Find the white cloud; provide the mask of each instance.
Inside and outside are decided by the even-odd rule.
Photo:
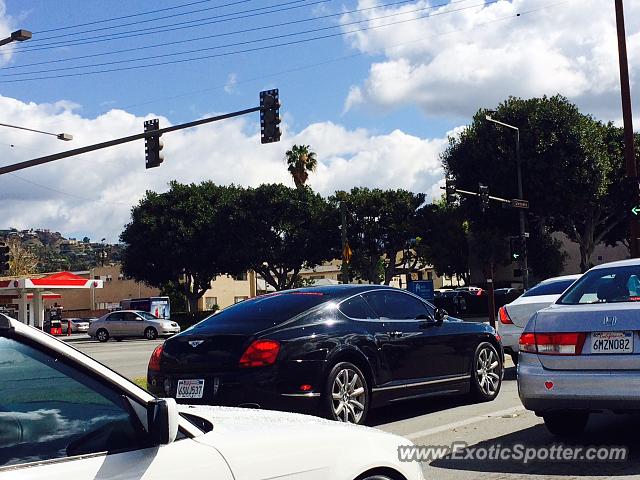
[[[233,93],[235,91],[237,84],[237,74],[235,73],[230,73],[228,76],[227,81],[224,87],[225,92],[229,94]]]
[[[6,10],[6,5],[4,0],[0,0],[0,40],[9,37],[14,30],[18,29],[14,26],[15,20],[12,16],[7,15]],[[12,57],[12,48],[4,48],[0,49],[2,61],[5,63],[9,61]]]
[[[620,115],[616,33],[613,2],[597,0],[576,0],[541,3],[536,0],[504,0],[474,8],[465,8],[479,4],[473,0],[451,3],[447,6],[415,12],[436,2],[419,1],[394,8],[382,8],[344,16],[342,21],[369,20],[368,26],[421,17],[429,10],[431,17],[348,35],[348,41],[353,48],[371,55],[383,55],[384,59],[371,64],[368,76],[363,83],[352,87],[345,101],[345,110],[365,105],[389,110],[406,105],[418,105],[429,115],[469,116],[480,107],[492,106],[511,95],[524,97],[563,94],[588,111],[607,119],[614,119]],[[629,59],[633,80],[638,74],[633,67],[640,57],[640,0],[627,0],[625,13]],[[372,6],[372,0],[359,0],[358,8]],[[402,14],[382,20],[371,19],[392,14]],[[635,104],[640,103],[636,87]]]
[[[144,196],[145,190],[165,191],[171,179],[186,183],[212,180],[220,184],[258,185],[267,182],[281,182],[293,186],[284,162],[284,152],[294,143],[311,145],[319,160],[318,171],[310,176],[310,186],[325,195],[355,186],[402,188],[428,193],[438,192],[433,187],[443,175],[438,157],[446,139],[422,139],[396,130],[388,134],[374,135],[363,129],[350,130],[330,122],[312,124],[299,132],[290,132],[285,122],[281,143],[260,145],[257,116],[248,116],[163,135],[165,161],[159,168],[145,170],[143,140],[42,165],[0,177],[0,228],[49,228],[67,235],[116,240],[124,225],[129,219],[131,206]],[[10,98],[0,97],[0,118],[11,118],[15,124],[52,132],[67,132],[74,135],[74,142],[62,143],[54,138],[28,132],[0,129],[0,165],[6,165],[55,152],[142,132],[144,120],[156,116],[152,113],[143,118],[121,110],[112,110],[95,118],[83,118],[78,106],[63,102],[52,104],[23,103]],[[167,119],[160,117],[161,126],[171,125]]]

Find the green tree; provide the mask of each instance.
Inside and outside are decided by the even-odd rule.
[[[420,240],[417,245],[416,251],[424,263],[432,265],[439,276],[445,275],[450,277],[457,276],[463,279],[466,285],[469,281],[469,273],[468,254],[469,248],[468,241],[469,225],[459,205],[448,204],[443,201],[438,201],[421,209],[422,217],[420,224]]]
[[[299,146],[294,144],[290,150],[286,151],[285,158],[288,166],[288,170],[294,181],[296,188],[300,189],[306,185],[309,173],[315,171],[317,167],[317,162],[316,153],[311,150],[309,145],[301,145]]]
[[[289,289],[301,284],[300,271],[304,268],[312,268],[334,258],[339,255],[340,235],[338,228],[338,214],[323,198],[306,187],[295,189],[279,184],[266,184],[243,192],[237,200],[229,229],[234,232],[234,244],[250,267],[264,278],[266,282],[278,290]]]
[[[9,275],[14,276],[26,276],[37,272],[38,259],[31,251],[22,246],[21,242],[16,239],[9,241],[7,244],[9,248]]]
[[[127,224],[120,238],[125,245],[123,256],[123,271],[128,276],[152,286],[166,290],[172,288],[182,293],[187,298],[189,311],[196,311],[198,301],[210,286],[212,280],[220,274],[236,272],[242,269],[228,226],[238,193],[238,188],[219,186],[209,182],[187,185],[171,182],[169,192],[159,194],[148,191],[138,205],[133,208],[131,222]]]
[[[576,107],[562,96],[527,99],[511,98],[500,104],[492,115],[503,122],[516,126],[520,129],[520,150],[523,168],[524,197],[531,202],[529,215],[545,225],[549,232],[562,231],[580,245],[581,269],[587,269],[594,247],[620,224],[624,208],[620,203],[620,191],[624,189],[624,181],[620,174],[623,159],[608,138],[610,128],[579,112]],[[474,117],[472,124],[457,137],[450,139],[450,145],[441,158],[446,171],[456,177],[459,188],[476,191],[479,183],[488,184],[491,194],[506,198],[517,198],[515,135],[513,130],[499,127],[484,118],[489,111],[480,109]],[[461,198],[461,205],[477,226],[474,231],[484,228],[509,235],[517,233],[517,218],[514,211],[493,206],[481,220],[475,199]]]
[[[336,207],[341,201],[347,205],[347,237],[353,253],[350,267],[357,277],[370,282],[389,284],[394,276],[413,272],[419,262],[419,258],[415,251],[416,242],[420,232],[420,226],[418,210],[425,201],[425,195],[412,193],[405,190],[388,190],[361,188],[354,188],[349,192],[339,191],[330,199]]]

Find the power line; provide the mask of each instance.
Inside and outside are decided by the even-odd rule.
[[[167,58],[195,53],[245,45],[296,36],[319,32],[389,18],[401,16],[450,5],[454,3],[464,2],[469,0],[457,0],[456,2],[424,7],[412,10],[359,20],[351,22],[310,29],[306,29],[300,32],[296,32],[255,39],[215,46],[189,50],[181,52],[166,53],[152,56],[148,56],[129,59],[90,64],[31,71],[5,74],[0,76],[0,78],[7,77],[74,70],[113,65],[117,65],[154,59]],[[315,18],[287,22],[272,26],[267,26],[255,27],[243,30],[213,35],[210,37],[217,37],[247,33],[279,26],[287,26],[315,20]],[[455,11],[480,6],[480,4],[475,4]],[[405,0],[397,3],[405,3],[412,0]],[[342,15],[340,14],[333,14],[328,16]],[[442,13],[448,13],[452,11]]]
[[[141,16],[182,8],[198,4],[207,3],[213,0],[198,0],[190,3],[144,12],[109,18],[78,24],[59,27],[37,31],[34,33],[38,34],[70,29],[102,23]]]
[[[104,203],[104,204],[124,206],[130,206],[132,205],[127,203],[121,202],[117,202],[105,201],[98,199],[93,199],[86,197],[81,196],[71,193],[59,190],[33,181],[13,173],[8,174],[24,182],[43,189],[79,200],[90,202]]]
[[[286,26],[320,20],[348,14],[357,13],[375,9],[390,7],[414,2],[414,0],[401,0],[393,3],[385,4],[333,14],[329,14],[310,18],[257,27],[249,29],[202,36],[150,45],[85,55],[61,59],[30,63],[26,64],[0,67],[0,71],[5,70],[11,70],[42,65],[52,64],[111,55],[168,46],[226,36]],[[456,0],[444,5],[454,4],[464,2],[470,0]],[[437,6],[427,7],[430,8],[436,8]]]
[[[171,18],[209,11],[254,1],[255,0],[239,0],[233,2],[195,10],[167,15],[150,19],[142,20],[123,24],[85,30],[74,32],[66,33],[59,35],[46,36],[42,37],[38,35],[38,37],[30,41],[30,45],[36,42],[76,35],[114,29],[115,28],[119,28],[162,20],[167,18]],[[184,8],[182,7],[168,7],[171,8]],[[203,0],[207,2],[212,0]],[[199,4],[203,2],[195,2]],[[35,32],[37,34],[43,32]]]
[[[26,178],[14,173],[8,173],[17,179],[34,186],[76,199],[91,202],[99,202],[107,204],[118,205],[130,206],[130,204],[122,202],[111,202],[97,199],[93,199],[85,197],[71,193],[59,190],[46,185],[41,184]],[[12,144],[0,143],[13,149],[17,147],[22,150],[37,151],[34,149],[21,146],[18,147],[16,144]]]
[[[439,12],[429,15],[422,15],[415,18],[397,21],[381,25],[376,25],[353,30],[293,41],[234,51],[185,59],[181,59],[162,62],[158,62],[144,65],[137,65],[126,67],[122,67],[85,72],[72,73],[10,80],[0,80],[0,83],[14,83],[24,81],[31,81],[49,79],[64,78],[91,75],[121,71],[127,71],[158,66],[164,66],[235,55],[243,53],[249,53],[268,49],[301,44],[331,38],[339,37],[351,34],[405,23],[441,15],[453,13],[472,8],[481,7],[502,1],[500,0],[491,0],[483,3],[443,12]],[[4,76],[25,75],[32,74],[35,72],[23,72],[23,73],[6,75]],[[286,36],[297,35],[303,34],[308,32],[302,32],[300,33],[283,35],[277,38],[282,38]],[[253,43],[253,42],[242,42],[239,44]],[[89,66],[78,67],[79,68],[89,68]],[[73,68],[68,68],[64,70],[69,70]],[[173,54],[165,54],[169,56]]]
[[[159,26],[151,27],[144,29],[138,29],[127,32],[122,32],[91,37],[80,39],[46,43],[38,46],[20,45],[15,46],[12,52],[21,53],[46,50],[57,48],[107,42],[110,41],[156,34],[180,30],[248,18],[269,14],[292,10],[318,4],[325,3],[334,0],[320,0],[314,2],[299,4],[308,0],[293,0],[282,3],[265,7],[209,17],[202,19],[192,20]],[[263,11],[267,9],[273,9],[268,11]],[[246,15],[240,15],[245,13],[250,13]]]

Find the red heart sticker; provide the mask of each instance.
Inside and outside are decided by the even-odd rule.
[[[554,384],[552,381],[545,381],[545,383],[544,384],[547,389],[547,390],[551,390],[553,388]]]

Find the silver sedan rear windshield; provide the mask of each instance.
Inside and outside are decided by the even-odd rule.
[[[629,302],[640,302],[640,266],[624,266],[598,269],[592,270],[579,279],[575,284],[564,293],[557,303],[573,305],[580,304]]]

